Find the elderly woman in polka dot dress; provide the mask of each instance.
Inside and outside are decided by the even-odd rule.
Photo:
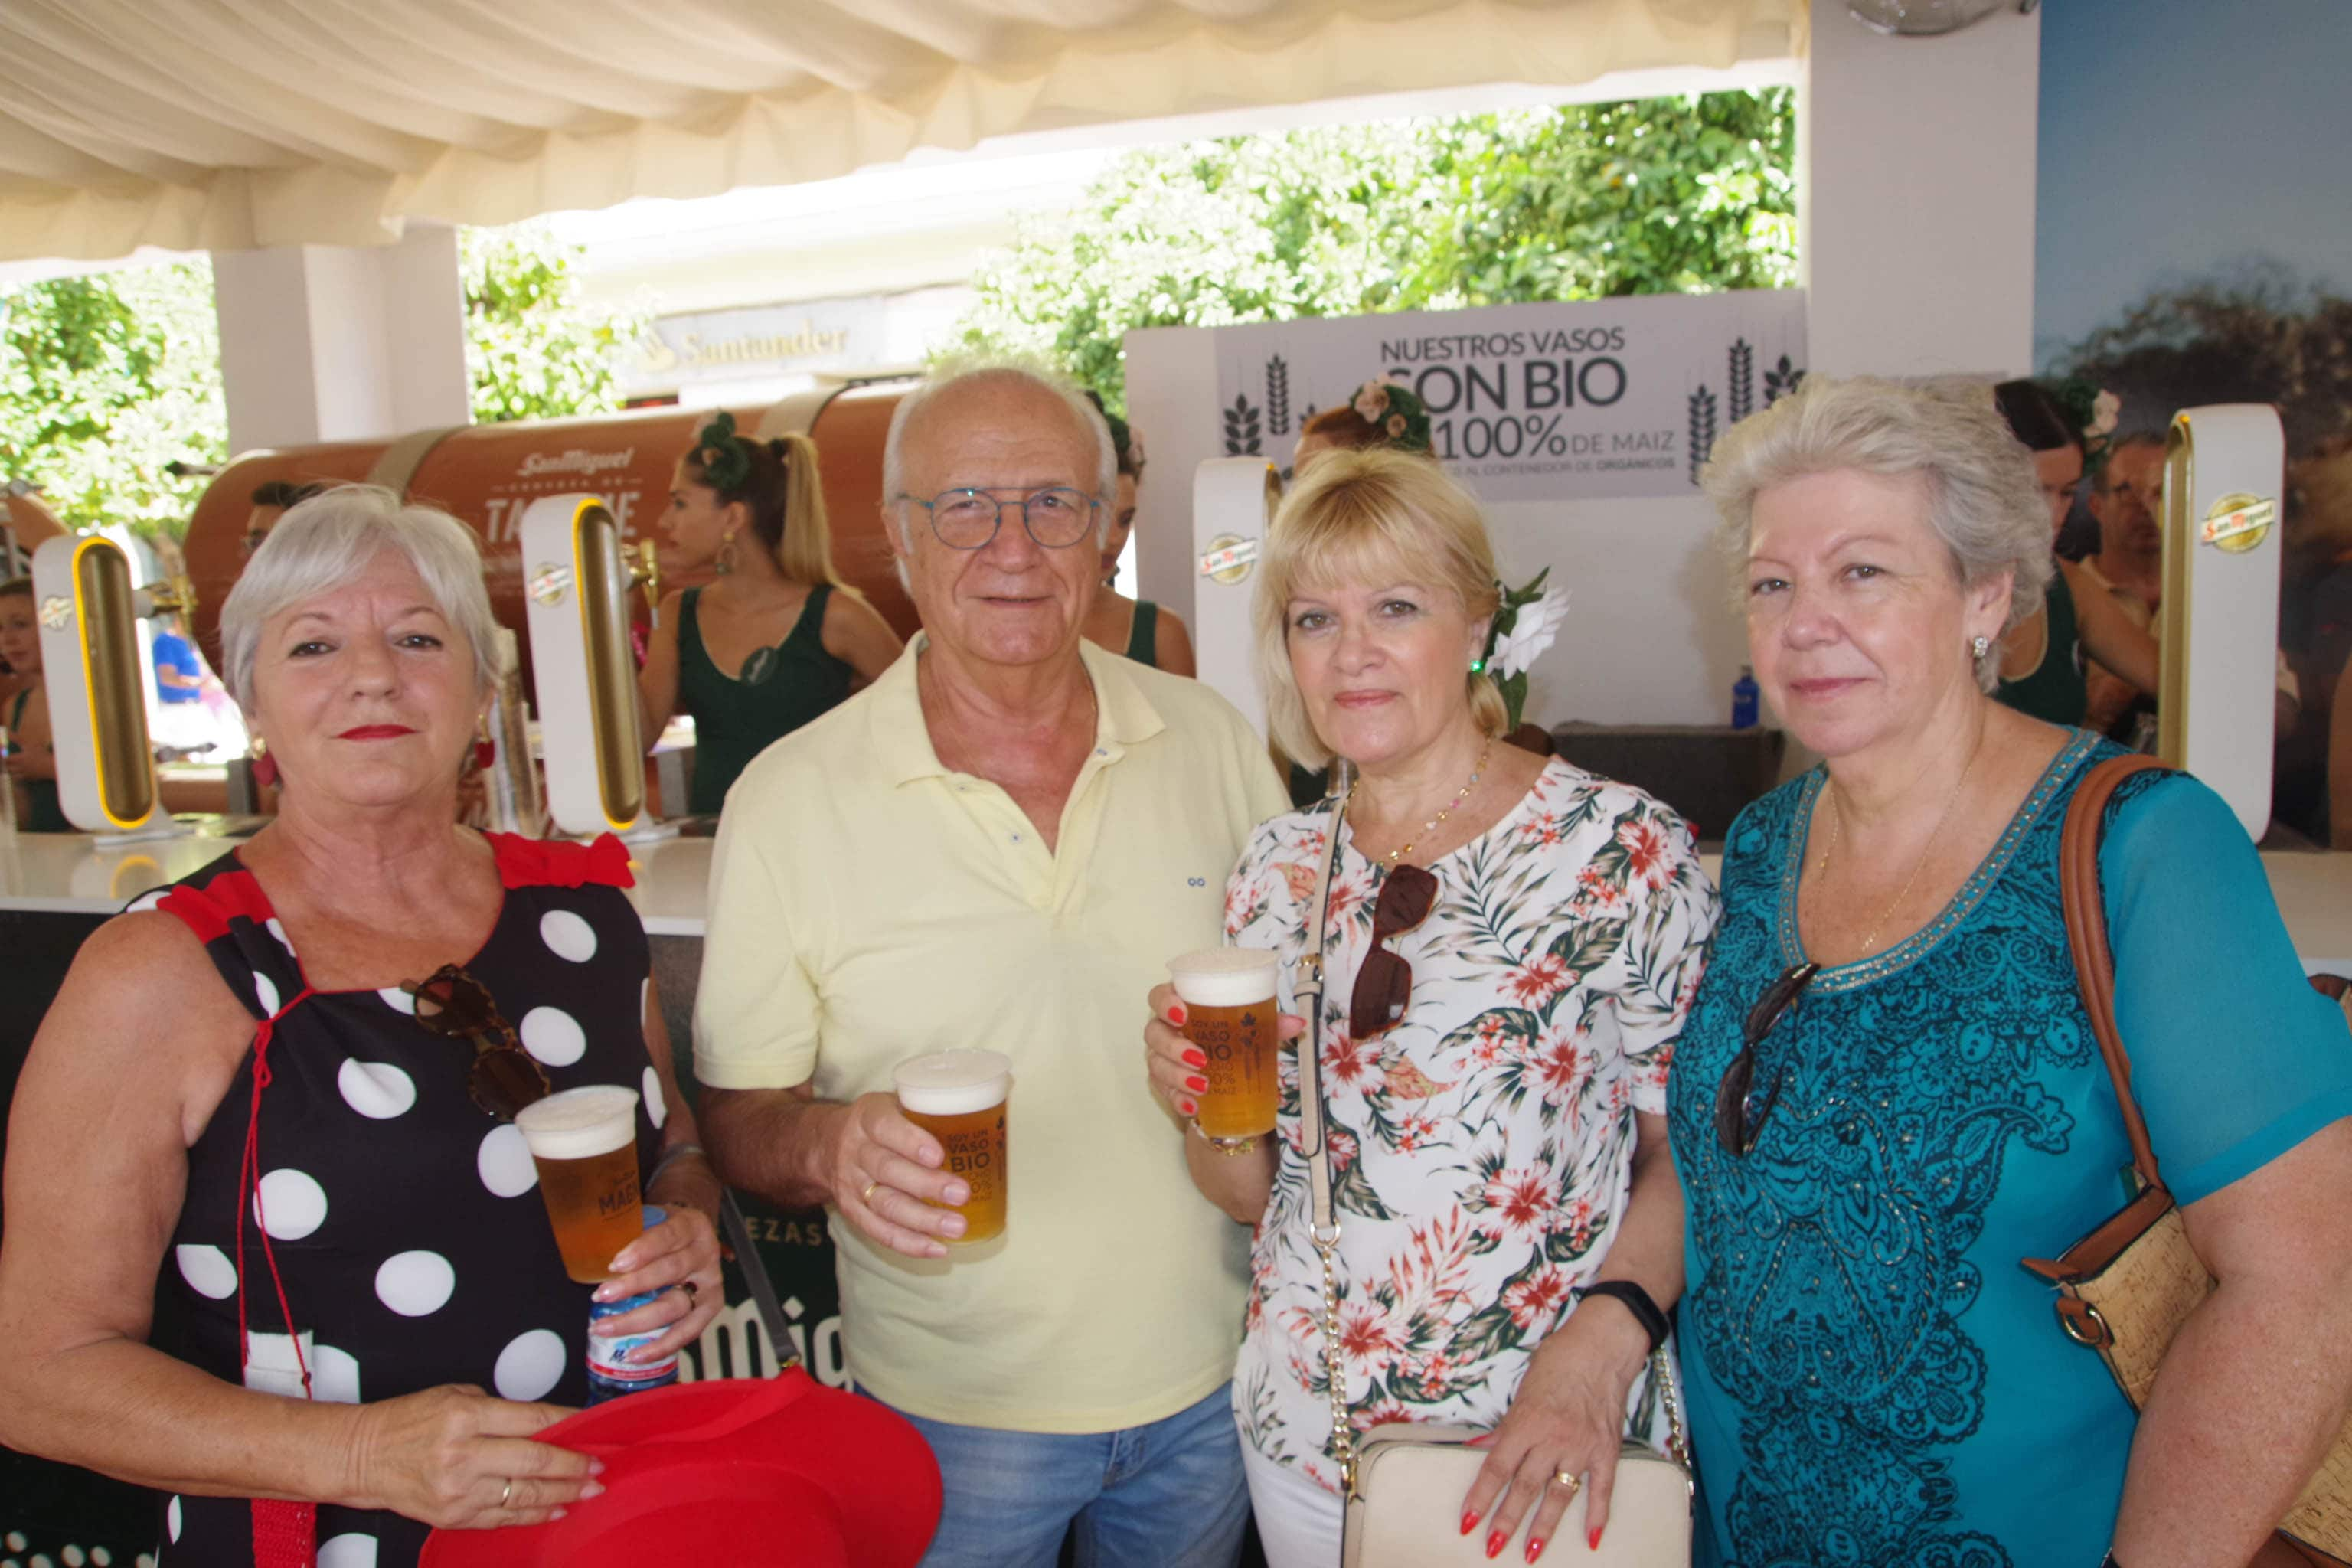
[[[457,782],[488,700],[493,625],[471,535],[449,516],[353,486],[293,508],[257,552],[222,613],[227,679],[283,781],[281,815],[250,842],[92,935],[37,1037],[16,1097],[6,1167],[0,1297],[0,1441],[159,1489],[168,1563],[414,1564],[428,1529],[528,1525],[593,1502],[601,1489],[589,1458],[530,1438],[583,1401],[590,1288],[567,1279],[511,1109],[540,1089],[621,1084],[640,1093],[636,1134],[647,1194],[669,1216],[621,1251],[597,1298],[658,1292],[612,1331],[665,1330],[648,1354],[664,1356],[700,1333],[719,1304],[716,1184],[676,1090],[622,847],[530,842],[454,826]]]

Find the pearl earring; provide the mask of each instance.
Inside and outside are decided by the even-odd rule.
[[[1990,647],[1990,640],[1980,634],[1973,638],[1970,646],[1973,658],[1981,661],[1987,655]]]

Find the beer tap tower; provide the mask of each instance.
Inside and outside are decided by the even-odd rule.
[[[147,726],[145,690],[149,675],[135,622],[142,617],[194,610],[194,593],[185,577],[134,590],[130,558],[117,543],[100,535],[51,537],[35,551],[33,577],[61,810],[75,826],[93,834],[100,848],[170,837],[184,831],[161,806]]]
[[[2250,836],[2260,840],[2270,818],[2278,598],[2282,552],[2280,533],[2284,441],[2278,413],[2269,405],[2194,406],[2176,413],[2168,430],[2163,501],[2158,753],[2167,763],[2191,772],[2227,801]]]
[[[1194,593],[1193,626],[1199,679],[1223,696],[1264,730],[1265,718],[1253,660],[1255,644],[1250,612],[1255,568],[1284,491],[1281,473],[1262,456],[1205,459],[1196,469],[1192,495],[1193,565],[1200,575]]]
[[[628,595],[643,583],[650,598],[658,594],[659,575],[649,541],[634,563],[612,510],[599,496],[574,493],[537,500],[524,513],[520,531],[526,580],[527,616],[550,816],[560,831],[583,837],[611,831],[628,842],[642,843],[676,836],[677,829],[646,815],[645,784],[646,748],[629,637]]]

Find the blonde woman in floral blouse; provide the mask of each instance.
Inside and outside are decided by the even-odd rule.
[[[1227,940],[1280,952],[1287,1006],[1328,833],[1343,835],[1330,905],[1321,1064],[1341,1232],[1339,1307],[1349,1403],[1358,1431],[1401,1419],[1490,1429],[1488,1461],[1463,1503],[1462,1530],[1536,1562],[1580,1489],[1593,1533],[1604,1531],[1619,1444],[1628,1431],[1664,1447],[1664,1422],[1645,1360],[1682,1286],[1680,1195],[1665,1146],[1665,1079],[1717,907],[1684,822],[1642,792],[1497,742],[1505,707],[1480,665],[1497,597],[1492,550],[1475,500],[1431,461],[1391,451],[1330,453],[1291,494],[1272,529],[1255,608],[1260,668],[1276,740],[1310,765],[1345,756],[1360,774],[1343,818],[1331,801],[1261,825],[1228,883]],[[1336,1563],[1341,1521],[1323,1347],[1320,1263],[1311,1245],[1295,1055],[1286,1051],[1277,1140],[1234,1154],[1187,1135],[1189,1168],[1207,1196],[1257,1232],[1234,1397],[1258,1527],[1273,1568]],[[1428,913],[1386,946],[1412,968],[1401,1017],[1350,1006],[1384,888],[1396,906],[1420,882]],[[1193,1116],[1202,1061],[1178,1032],[1181,1005],[1161,987],[1147,1033],[1152,1086],[1180,1119]]]

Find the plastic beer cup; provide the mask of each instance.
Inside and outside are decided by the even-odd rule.
[[[642,1233],[638,1157],[635,1134],[636,1090],[616,1086],[590,1086],[550,1095],[523,1108],[514,1118],[537,1167],[539,1183],[569,1279],[592,1285],[612,1277],[611,1260]]]
[[[986,1241],[1002,1234],[1006,1226],[1008,1174],[1006,1121],[1012,1063],[1003,1053],[982,1049],[954,1049],[910,1058],[894,1068],[895,1091],[903,1114],[939,1140],[945,1155],[944,1172],[967,1182],[969,1199],[953,1209],[963,1215],[967,1226],[961,1237],[945,1238],[952,1245]]]
[[[1196,1096],[1196,1121],[1202,1135],[1220,1142],[1265,1136],[1276,1128],[1278,1100],[1278,954],[1266,948],[1218,948],[1187,954],[1169,963],[1173,985],[1187,1012],[1182,1033],[1206,1058],[1207,1092]]]

